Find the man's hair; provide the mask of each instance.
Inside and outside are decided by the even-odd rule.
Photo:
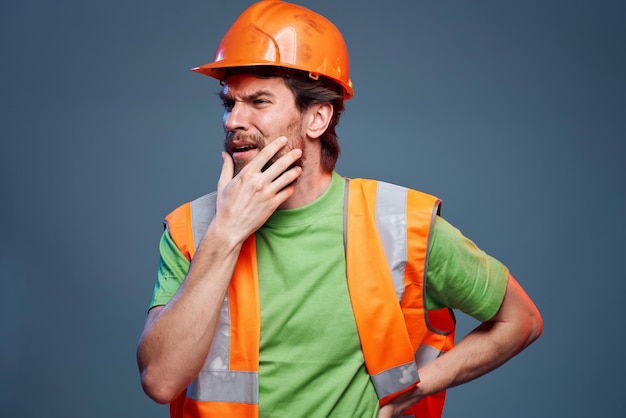
[[[301,113],[313,105],[323,103],[330,103],[333,107],[333,114],[330,122],[326,130],[320,137],[321,145],[321,163],[324,170],[333,171],[340,153],[340,147],[336,130],[341,115],[344,109],[344,99],[338,87],[334,89],[329,87],[328,80],[302,80],[294,77],[286,76],[284,79],[286,84],[292,91],[295,97],[296,106]]]

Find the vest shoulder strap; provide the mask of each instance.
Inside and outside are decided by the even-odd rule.
[[[216,205],[217,193],[214,192],[209,194],[202,196],[190,202],[183,204],[166,216],[165,221],[165,227],[181,252],[189,261],[193,257],[198,246],[208,227],[214,218]]]
[[[425,331],[423,311],[422,287],[430,227],[439,206],[439,200],[432,196],[388,183],[364,179],[352,179],[348,182],[345,214],[346,234],[346,258],[348,286],[367,368],[371,376],[379,398],[383,404],[414,385],[419,379],[414,355],[420,336],[409,333],[405,316],[407,311],[420,313],[420,319],[412,321],[412,326]]]

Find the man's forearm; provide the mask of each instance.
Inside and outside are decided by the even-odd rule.
[[[226,244],[213,224],[207,232],[192,262],[187,276],[176,294],[166,306],[153,308],[150,312],[138,348],[138,362],[144,389],[149,396],[159,403],[168,403],[180,393],[195,377],[201,369],[208,353],[226,292],[241,248],[241,244]]]
[[[382,409],[379,417],[394,417],[424,397],[448,388],[468,382],[493,370],[510,359],[538,338],[542,331],[542,319],[536,307],[514,278],[510,275],[505,296],[499,311],[492,319],[483,323],[467,335],[451,350],[419,370],[420,381],[414,390],[403,395]]]

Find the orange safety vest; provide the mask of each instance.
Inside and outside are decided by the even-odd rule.
[[[367,369],[382,406],[419,383],[418,369],[450,349],[454,343],[455,318],[449,308],[428,311],[424,309],[424,283],[431,230],[441,202],[433,196],[387,183],[362,179],[347,180],[344,231],[348,288]],[[197,377],[181,395],[169,405],[172,418],[202,417],[230,417],[253,418],[258,417],[258,376],[260,329],[260,310],[255,238],[254,233],[244,243],[223,305],[214,338],[204,366]],[[214,216],[216,193],[211,193],[179,207],[166,217],[166,225],[173,240],[184,255],[191,261],[197,246]],[[407,410],[404,417],[441,417],[445,396],[444,391],[423,399]]]

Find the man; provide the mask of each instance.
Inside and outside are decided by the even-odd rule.
[[[335,131],[345,101],[353,95],[347,52],[342,35],[327,19],[305,8],[277,0],[265,0],[250,6],[235,22],[220,43],[214,61],[194,70],[221,80],[223,87],[225,149],[217,191],[181,206],[166,217],[166,228],[161,241],[159,274],[145,328],[138,347],[138,360],[144,391],[157,402],[170,404],[171,417],[298,417],[358,417],[441,416],[446,388],[465,383],[503,364],[537,338],[543,329],[540,313],[504,265],[482,252],[438,215],[439,199],[419,192],[376,181],[342,178],[333,170],[340,150]],[[454,347],[454,307],[483,322]]]

